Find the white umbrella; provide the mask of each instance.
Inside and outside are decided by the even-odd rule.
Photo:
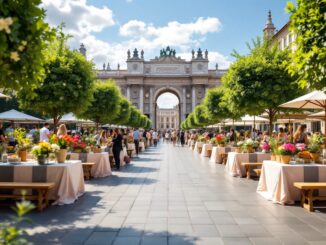
[[[0,93],[0,98],[11,98],[11,97],[2,93]]]
[[[70,124],[75,123],[80,123],[89,124],[93,124],[94,122],[90,120],[79,119],[72,113],[68,113],[64,115],[63,115],[60,120],[61,123],[68,123],[66,124],[72,123]],[[53,123],[53,119],[48,119],[50,120],[46,120],[48,121],[46,122]]]
[[[315,117],[319,118],[318,117],[320,118],[324,118],[324,114],[325,114],[324,111],[322,111],[320,112],[311,114],[307,117],[312,118],[317,118]],[[324,120],[326,119],[322,119]]]
[[[12,121],[27,122],[39,122],[44,120],[42,119],[40,119],[18,111],[13,109],[8,111],[0,113],[0,120]]]
[[[302,109],[300,108],[315,109],[323,109],[324,111],[324,120],[326,121],[326,95],[324,91],[314,91],[310,93],[300,97],[288,102],[281,105],[280,106],[280,107],[291,108],[297,108]],[[325,124],[325,129],[324,133],[326,134],[326,122]],[[326,145],[326,139],[325,141],[325,147]]]
[[[246,115],[243,117],[241,117],[241,120],[244,122],[269,122],[269,120],[265,118],[257,116],[252,116]]]

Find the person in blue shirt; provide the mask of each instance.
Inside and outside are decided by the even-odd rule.
[[[139,145],[140,133],[138,129],[139,128],[135,128],[133,132],[133,137],[136,150],[136,154],[138,155],[139,151]]]

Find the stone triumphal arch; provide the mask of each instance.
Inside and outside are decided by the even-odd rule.
[[[193,49],[191,60],[187,61],[177,56],[175,51],[169,47],[162,49],[159,56],[147,61],[144,58],[144,50],[139,53],[136,48],[132,53],[128,50],[127,55],[127,69],[121,69],[119,64],[116,69],[111,69],[109,64],[103,64],[103,70],[97,70],[98,78],[104,80],[113,78],[121,89],[122,94],[126,97],[145,114],[153,121],[153,127],[156,127],[156,101],[159,95],[165,92],[169,92],[173,93],[179,98],[180,114],[180,122],[185,119],[187,115],[191,112],[196,105],[200,103],[204,96],[207,89],[215,86],[219,86],[222,75],[225,74],[226,70],[219,70],[217,63],[215,69],[209,69],[208,51],[202,52],[200,48],[196,53]],[[85,47],[81,47],[81,51],[85,56],[86,52]]]

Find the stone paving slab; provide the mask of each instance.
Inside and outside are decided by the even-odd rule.
[[[46,209],[41,213],[34,211],[28,215],[34,223],[24,225],[29,235],[28,238],[35,244],[42,244],[129,245],[181,245],[252,244],[258,245],[281,244],[304,244],[317,245],[326,244],[326,213],[321,210],[314,213],[310,213],[298,206],[283,206],[274,204],[264,199],[256,193],[257,181],[243,178],[234,178],[224,173],[224,165],[209,163],[209,158],[203,158],[186,147],[174,147],[170,144],[161,144],[156,148],[151,148],[141,154],[139,158],[132,160],[132,164],[123,168],[109,177],[101,179],[96,179],[86,182],[86,193],[74,205],[52,206]],[[11,209],[4,207],[0,207],[0,221],[12,214]]]

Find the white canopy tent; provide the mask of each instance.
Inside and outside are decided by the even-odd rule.
[[[68,113],[68,114],[63,115],[59,122],[60,123],[72,124],[76,123],[77,125],[77,123],[94,125],[95,123],[93,121],[89,120],[79,119],[72,113]],[[53,123],[53,119],[48,119],[47,122],[52,123]]]
[[[27,123],[34,122],[41,122],[45,120],[38,118],[37,118],[33,116],[28,115],[28,114],[23,113],[13,109],[8,111],[0,113],[0,120],[7,121],[11,121],[23,123],[24,122],[29,122]]]

